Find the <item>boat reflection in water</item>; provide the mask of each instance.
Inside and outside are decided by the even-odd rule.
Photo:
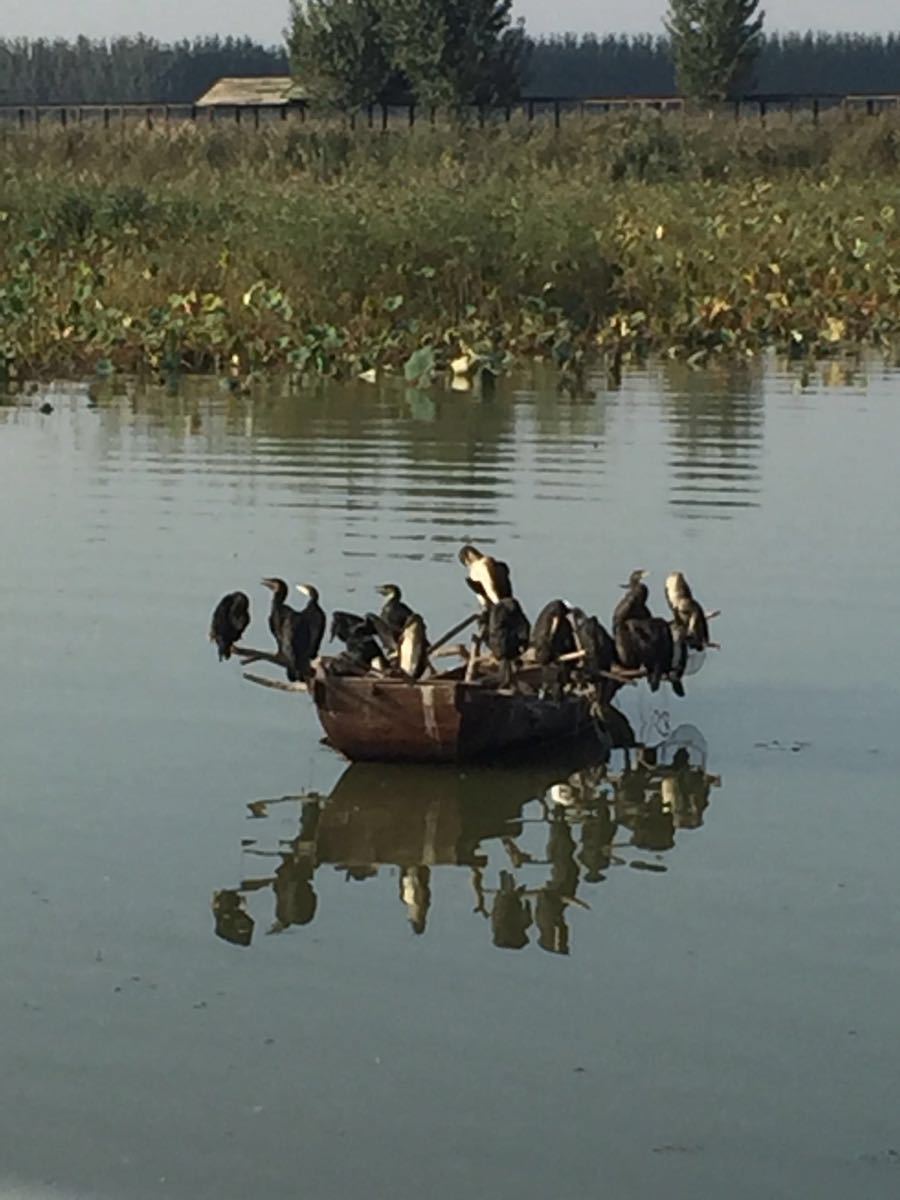
[[[266,893],[274,905],[269,934],[312,923],[318,911],[315,877],[328,867],[361,884],[386,871],[395,872],[400,903],[415,934],[426,933],[439,866],[467,869],[474,897],[474,910],[497,948],[521,949],[531,944],[558,955],[570,953],[570,910],[589,909],[586,893],[619,866],[661,873],[678,831],[699,829],[719,778],[708,773],[706,740],[694,726],[682,725],[657,744],[613,752],[613,762],[569,761],[537,769],[496,770],[359,764],[348,767],[330,796],[307,795],[252,802],[249,815],[258,820],[283,813],[285,805],[300,807],[298,835],[267,848],[263,839],[245,839],[244,861],[271,864],[271,869],[250,873],[237,887],[216,892],[212,900],[216,935],[239,946],[250,946],[255,928],[256,893]]]

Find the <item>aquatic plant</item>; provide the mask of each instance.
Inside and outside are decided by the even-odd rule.
[[[755,353],[768,346],[811,358],[859,341],[884,345],[900,331],[900,232],[895,207],[900,125],[894,118],[851,120],[834,113],[819,124],[779,119],[766,126],[675,117],[597,118],[554,130],[515,122],[481,130],[437,127],[406,134],[286,123],[261,131],[183,126],[105,131],[87,126],[6,133],[0,185],[0,368],[8,375],[154,370],[227,372],[235,381],[273,367],[303,378],[397,371],[419,387],[441,378],[487,383],[516,356],[552,360],[570,383],[597,352],[614,364],[653,349],[688,358]]]

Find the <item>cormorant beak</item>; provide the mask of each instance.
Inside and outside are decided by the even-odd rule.
[[[261,580],[261,586],[263,586],[270,590],[274,590],[276,586],[274,580],[268,578]]]
[[[392,586],[393,585],[385,584],[376,586],[375,592],[383,596],[389,596],[394,590]]]
[[[310,585],[306,584],[298,584],[295,589],[303,594],[309,596],[310,592]]]

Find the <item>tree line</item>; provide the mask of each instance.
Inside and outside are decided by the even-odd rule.
[[[17,104],[157,102],[192,103],[222,75],[288,74],[290,68],[286,47],[261,45],[249,39],[209,37],[167,44],[145,37],[99,41],[82,38],[73,41],[34,39],[0,40],[0,103]],[[675,93],[676,83],[669,39],[663,36],[583,35],[566,34],[547,38],[525,38],[523,93],[563,97]],[[763,92],[843,93],[900,90],[900,36],[812,33],[765,34],[748,87]]]

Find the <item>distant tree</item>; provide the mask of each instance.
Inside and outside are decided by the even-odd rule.
[[[764,14],[758,11],[759,0],[671,0],[666,24],[671,39],[678,87],[682,94],[691,99],[706,102],[720,101],[735,96],[748,86],[755,63],[763,44],[762,31]]]
[[[503,103],[516,98],[520,90],[528,46],[522,25],[511,21],[512,0],[384,0],[384,21],[395,64],[406,76],[417,99],[423,104],[455,107],[471,103]]]
[[[386,43],[382,17],[383,5],[376,0],[291,0],[291,24],[286,32],[292,71],[299,84],[311,97],[347,110],[353,110],[383,98],[393,77],[393,63]]]

